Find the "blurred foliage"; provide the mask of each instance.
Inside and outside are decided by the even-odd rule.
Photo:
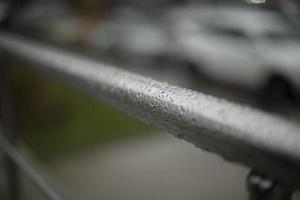
[[[139,134],[144,134],[150,131],[150,127],[109,107],[74,90],[56,81],[51,80],[33,71],[24,64],[19,61],[9,61],[8,65],[10,66],[13,83],[13,92],[16,100],[17,126],[18,133],[27,146],[29,146],[38,157],[43,158],[50,158],[58,154],[77,149],[88,145],[106,143],[117,139]]]

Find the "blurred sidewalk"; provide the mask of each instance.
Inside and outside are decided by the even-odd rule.
[[[219,157],[213,155],[205,152],[184,141],[179,140],[168,134],[163,133],[137,139],[129,140],[103,147],[94,147],[84,152],[77,153],[73,155],[57,160],[49,164],[50,173],[55,175],[64,188],[75,194],[76,199],[94,200],[98,199],[113,200],[198,200],[247,200],[245,184],[245,177],[249,171],[244,168],[230,164]]]

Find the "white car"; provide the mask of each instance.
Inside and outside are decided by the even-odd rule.
[[[195,73],[203,74],[212,79],[224,83],[237,85],[255,91],[263,91],[264,95],[274,98],[281,97],[284,95],[288,95],[294,98],[299,98],[298,93],[300,86],[300,39],[282,17],[273,12],[247,8],[241,8],[225,7],[213,8],[209,7],[205,8],[182,8],[174,10],[168,14],[168,18],[173,29],[175,48],[175,54],[182,57],[189,65]]]
[[[111,17],[102,21],[89,36],[86,42],[89,46],[109,55],[113,54],[119,58],[134,59],[145,59],[150,60],[157,57],[161,56],[165,52],[168,40],[166,36],[166,32],[161,25],[154,20],[142,14],[136,10],[132,9],[123,9],[118,10],[111,14]]]

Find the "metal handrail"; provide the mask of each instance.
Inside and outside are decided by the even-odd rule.
[[[154,80],[116,68],[107,64],[56,48],[52,47],[8,33],[0,32],[0,48],[9,53],[32,63],[34,68],[73,87],[75,87],[92,96],[147,123],[171,133],[177,137],[185,140],[197,146],[220,155],[229,160],[240,163],[260,171],[283,182],[300,187],[300,127],[295,124],[284,119],[255,109],[233,103],[197,92]]]
[[[43,178],[38,174],[37,170],[33,168],[27,160],[19,153],[15,147],[6,140],[3,136],[4,135],[2,130],[1,129],[0,136],[0,150],[16,164],[29,178],[40,191],[50,200],[63,200],[63,198],[45,182]]]

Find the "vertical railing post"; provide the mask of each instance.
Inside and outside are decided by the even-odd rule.
[[[9,76],[8,68],[5,64],[3,59],[3,55],[0,55],[0,114],[1,124],[4,131],[4,136],[12,145],[16,145],[16,137],[14,109],[14,105],[13,101]],[[9,200],[20,200],[20,179],[17,167],[8,157],[5,157],[4,162],[6,178],[7,184],[6,183],[7,188],[6,189],[7,193],[6,195]]]
[[[2,127],[3,131],[3,135],[14,147],[16,144],[15,115],[15,112],[10,82],[9,77],[9,70],[7,65],[5,64],[4,53],[0,50],[0,123]],[[12,160],[5,154],[3,166],[4,164],[6,182],[5,186],[8,187],[3,191],[6,191],[6,199],[13,200],[18,200],[21,198],[20,193],[20,179],[19,175],[18,168]],[[1,20],[0,25],[1,29],[5,29],[9,28],[10,24],[10,20],[15,13],[14,8],[19,5],[20,1],[18,0],[6,0],[1,3],[5,3],[6,10],[2,11],[5,15]]]
[[[247,177],[247,184],[249,195],[249,200],[291,200],[292,198],[293,192],[295,191],[293,187],[287,185],[279,182],[270,178],[267,176],[254,170],[252,170]]]

